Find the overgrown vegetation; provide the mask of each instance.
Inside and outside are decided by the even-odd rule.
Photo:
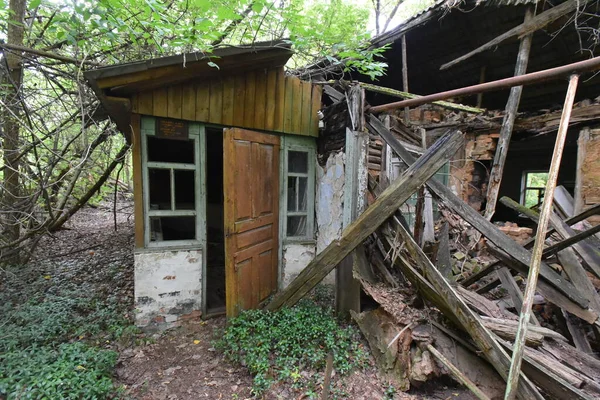
[[[245,311],[239,317],[232,319],[216,344],[217,348],[223,351],[228,359],[246,366],[254,377],[252,392],[256,395],[260,395],[276,381],[290,383],[295,389],[302,389],[309,398],[315,398],[318,388],[322,381],[328,354],[332,353],[334,368],[337,374],[345,375],[355,368],[363,367],[367,361],[367,354],[360,343],[358,330],[351,326],[340,326],[331,309],[320,307],[310,300],[303,300],[297,306],[273,312],[258,310]]]
[[[14,287],[10,285],[12,273],[8,272],[7,290],[0,291],[0,315],[4,315],[0,327],[0,395],[8,399],[98,399],[118,397],[120,390],[113,386],[112,375],[117,358],[114,342],[130,341],[137,332],[126,317],[127,310],[114,298],[102,299],[75,285],[64,282],[59,285],[52,284],[48,276],[41,276],[35,281]]]

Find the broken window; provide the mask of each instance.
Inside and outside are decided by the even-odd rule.
[[[314,167],[315,159],[315,147],[314,140],[307,138],[290,137],[283,138],[283,179],[284,195],[282,201],[282,216],[284,216],[283,230],[285,238],[291,239],[312,240],[314,231],[314,199],[315,171]]]
[[[143,191],[145,222],[145,242],[147,247],[187,245],[200,242],[201,229],[200,196],[200,139],[201,125],[177,121],[178,127],[184,126],[184,134],[180,134],[175,138],[161,137],[161,132],[157,132],[156,118],[142,118]]]
[[[544,196],[546,184],[548,180],[548,172],[544,171],[525,171],[523,174],[521,196],[521,203],[529,208],[536,207],[542,204]]]

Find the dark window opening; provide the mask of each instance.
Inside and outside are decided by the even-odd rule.
[[[191,140],[178,140],[159,138],[152,136],[147,136],[147,146],[148,162],[159,162],[182,163],[193,164],[195,159],[194,154],[194,142]]]
[[[191,240],[196,239],[196,216],[185,216],[181,217],[177,216],[173,217],[169,216],[164,217],[150,217],[150,223],[151,227],[150,238],[151,241],[163,241],[186,240]]]
[[[207,237],[206,296],[206,308],[208,314],[224,313],[225,309],[225,254],[224,231],[224,207],[223,184],[223,134],[222,129],[206,128],[206,215]]]

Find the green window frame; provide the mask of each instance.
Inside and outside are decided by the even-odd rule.
[[[146,248],[200,247],[204,241],[204,231],[205,205],[204,186],[205,134],[205,126],[197,123],[189,123],[188,138],[193,144],[193,162],[181,162],[149,161],[149,137],[156,137],[156,117],[142,117],[141,121],[142,185],[144,217],[144,243]],[[193,223],[195,231],[193,238],[169,240],[161,238],[161,222],[163,218],[189,218],[194,217]],[[162,209],[151,203],[150,182],[152,171],[159,171],[164,175],[168,171],[169,180],[168,195],[168,207]],[[190,172],[194,172],[194,198],[192,208],[189,203],[184,207],[178,207],[176,195],[178,183],[178,177]]]
[[[281,235],[285,242],[314,241],[315,183],[316,144],[313,138],[290,136],[283,136],[281,148],[281,166],[280,170],[281,182],[280,205]]]

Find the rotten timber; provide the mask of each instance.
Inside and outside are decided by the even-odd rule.
[[[472,208],[456,196],[451,190],[435,179],[427,180],[427,185],[434,195],[441,199],[445,205],[483,234],[492,243],[506,251],[513,262],[510,266],[521,273],[527,274],[531,257],[531,253],[504,234]],[[542,264],[541,274],[544,278],[538,288],[543,295],[559,307],[568,309],[573,314],[591,323],[598,321],[598,314],[586,309],[588,302],[585,298],[581,296],[575,286],[556,273],[549,266]],[[374,133],[379,134],[407,165],[412,165],[415,161],[414,157],[408,152],[382,124],[373,114],[368,120],[367,127]]]
[[[388,187],[372,205],[343,231],[340,239],[334,241],[315,257],[297,277],[265,307],[270,311],[276,310],[283,306],[292,306],[317,284],[351,252],[369,236],[391,215],[426,181],[449,160],[462,144],[463,140],[462,133],[448,133],[441,138],[415,163],[404,174]]]

